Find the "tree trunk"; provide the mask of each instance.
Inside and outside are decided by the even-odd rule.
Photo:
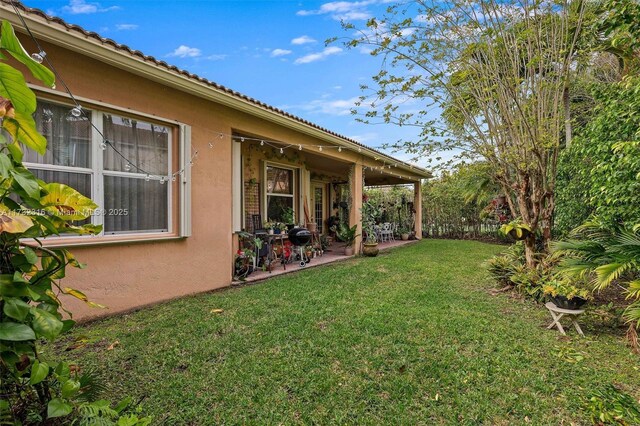
[[[530,233],[524,241],[525,247],[525,254],[526,264],[528,268],[535,268],[537,264],[535,256],[536,250],[536,238],[535,233]]]

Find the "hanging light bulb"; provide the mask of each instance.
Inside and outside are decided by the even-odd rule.
[[[283,148],[280,148],[280,154],[283,154],[284,153]]]
[[[302,145],[299,145],[298,149],[301,150],[302,150]]]
[[[323,149],[323,147],[321,146],[319,146],[319,151],[322,151]]]
[[[42,51],[39,51],[41,52],[31,54],[31,57],[34,61],[40,64],[43,62],[45,55],[46,57],[46,52]]]
[[[358,147],[358,152],[361,152],[362,151],[361,147]]]
[[[261,140],[260,145],[263,146],[264,146],[264,142],[265,144],[264,140]]]
[[[173,175],[172,176],[172,182],[176,182],[177,179],[175,174]]]
[[[146,174],[145,179],[146,182],[149,182],[150,180],[150,175],[148,174]]]
[[[160,184],[163,185],[165,184],[165,178],[163,175],[160,180]]]
[[[102,141],[100,144],[101,151],[102,149],[103,151],[107,149],[107,145],[106,141]]]
[[[342,147],[338,147],[338,152],[342,152]]]
[[[82,114],[82,107],[79,105],[78,105],[71,109],[71,112],[72,116],[76,117],[80,117]]]
[[[126,164],[125,162],[124,169],[126,171],[130,171],[131,169],[132,168],[130,163],[128,161]]]
[[[52,87],[50,88],[55,90],[56,88],[56,86],[54,82],[51,86]]]
[[[244,139],[246,138],[242,137],[240,138],[241,142],[244,142],[246,140]]]
[[[212,142],[209,142],[208,145],[210,149],[212,149],[214,145],[213,144]]]
[[[221,140],[223,138],[223,134],[222,133],[218,133],[220,134],[218,135]]]

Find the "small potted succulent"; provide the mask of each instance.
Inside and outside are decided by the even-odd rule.
[[[552,279],[546,281],[543,285],[543,291],[548,297],[550,301],[554,303],[557,307],[565,309],[580,309],[588,300],[592,299],[592,295],[591,291],[581,286],[577,286],[573,283],[567,280],[557,279]]]

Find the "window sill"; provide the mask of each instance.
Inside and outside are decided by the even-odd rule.
[[[148,233],[150,234],[127,235],[94,236],[78,237],[59,237],[41,240],[44,247],[51,248],[89,247],[106,245],[129,244],[169,241],[182,240],[186,238],[176,234],[158,233]],[[35,240],[29,239],[24,242],[38,244]]]

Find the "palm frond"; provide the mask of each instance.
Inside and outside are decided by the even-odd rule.
[[[596,278],[597,276],[596,289],[599,290],[608,287],[611,283],[633,267],[633,262],[628,262],[626,263],[609,263],[599,266],[595,268]]]

